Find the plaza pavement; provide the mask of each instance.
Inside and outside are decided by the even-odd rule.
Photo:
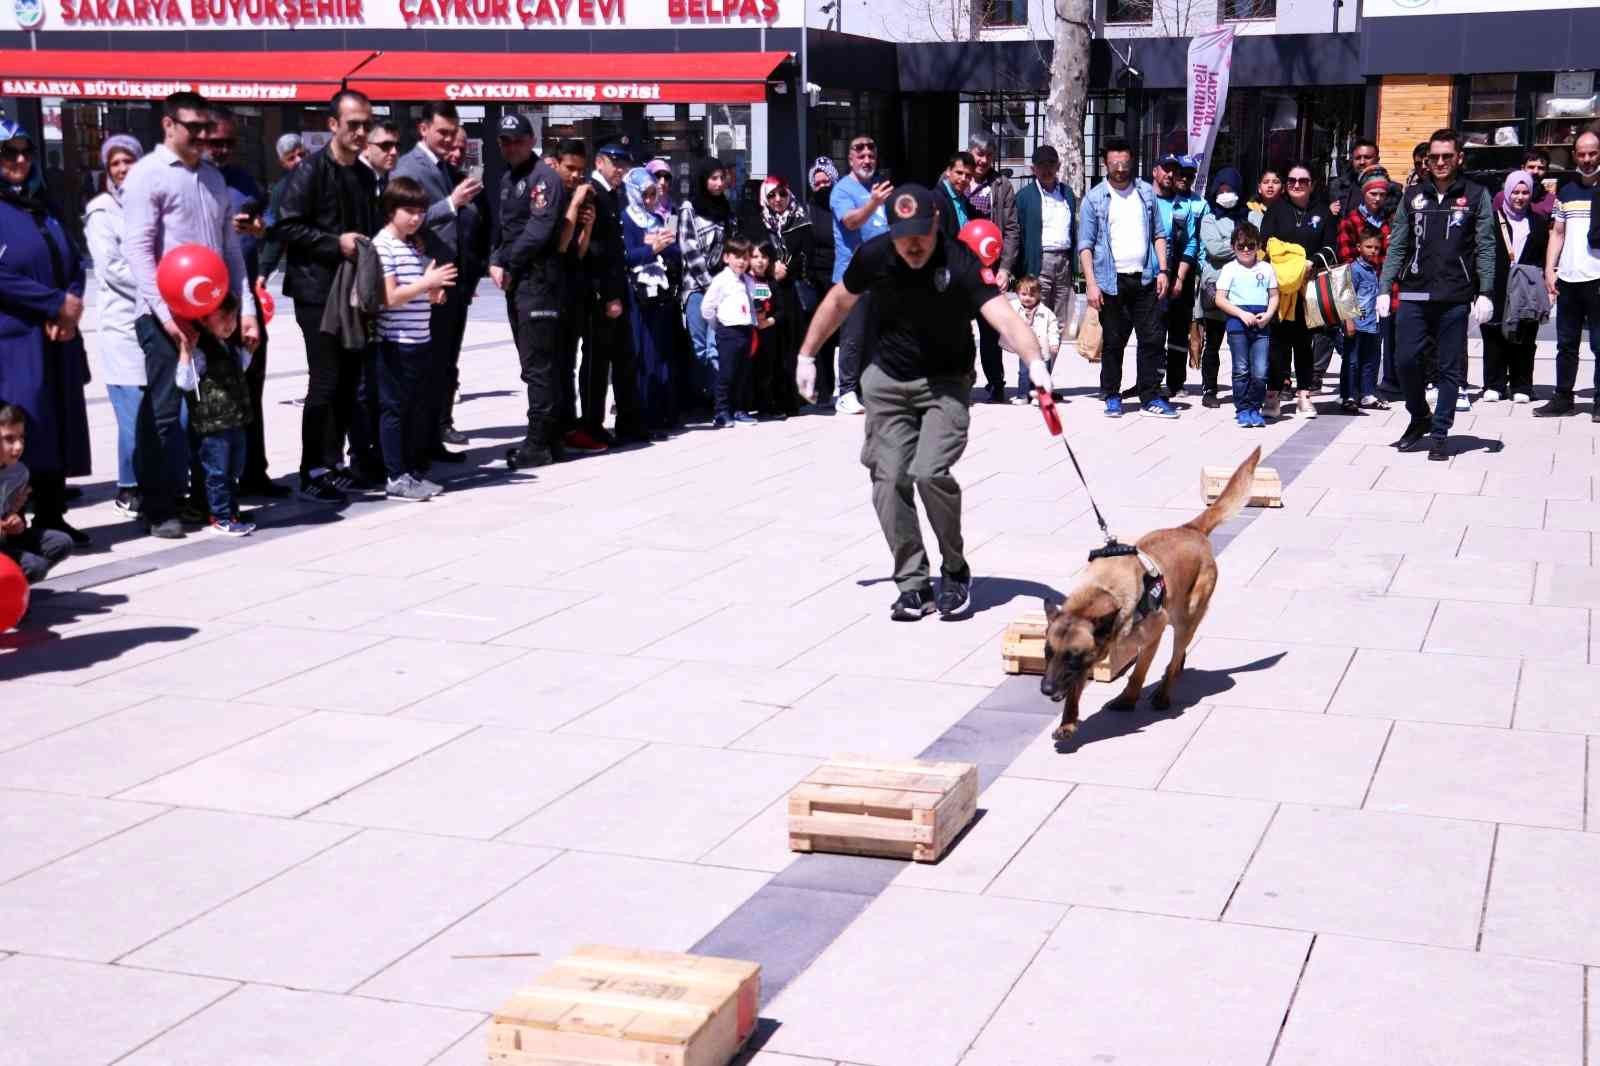
[[[1600,734],[1595,431],[1585,416],[1536,422],[1527,406],[1481,405],[1458,421],[1460,453],[1446,466],[1387,449],[1406,416],[1324,417],[1247,433],[1195,402],[1180,422],[1103,418],[1083,393],[1096,371],[1066,353],[1057,381],[1076,391],[1062,413],[1115,530],[1130,536],[1195,514],[1201,465],[1234,463],[1259,442],[1286,479],[1283,510],[1255,511],[1220,531],[1222,582],[1171,714],[1099,712],[1113,687],[1093,686],[1076,750],[1057,753],[1035,680],[1002,675],[997,638],[1016,614],[1069,587],[1096,529],[1064,453],[1031,409],[979,407],[961,466],[976,605],[964,621],[890,624],[887,563],[857,459],[862,423],[842,416],[683,434],[666,444],[509,476],[493,460],[518,437],[522,399],[504,323],[487,293],[469,329],[460,417],[475,458],[431,504],[363,502],[337,513],[278,503],[249,540],[150,541],[111,511],[112,409],[91,391],[96,467],[75,518],[100,546],[60,567],[0,656],[0,1065],[459,1066],[484,1062],[484,1018],[519,985],[579,942],[743,953],[767,967],[759,1066],[969,1066],[1099,1064],[1578,1066],[1587,1054],[1589,966],[1600,964],[1600,833],[1591,833],[1589,734]],[[938,866],[788,853],[784,793],[830,753],[971,758],[982,768],[981,817]],[[304,376],[297,334],[287,313],[273,330],[266,416],[275,473],[293,470]]]

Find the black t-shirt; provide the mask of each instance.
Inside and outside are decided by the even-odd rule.
[[[891,238],[885,233],[860,245],[842,279],[847,290],[853,294],[871,293],[871,335],[876,338],[870,359],[891,377],[902,382],[924,377],[954,376],[972,373],[975,357],[971,323],[983,305],[1001,294],[995,286],[983,279],[981,263],[965,246],[940,235],[934,252],[922,269],[913,269],[898,256]]]

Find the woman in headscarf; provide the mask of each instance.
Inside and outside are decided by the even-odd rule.
[[[662,441],[674,423],[676,408],[672,378],[680,334],[677,323],[678,306],[673,291],[673,278],[678,272],[679,251],[673,226],[655,211],[662,194],[660,188],[646,168],[630,170],[623,183],[628,203],[622,216],[626,266],[630,274],[629,302],[634,348],[637,353],[638,400],[652,438]]]
[[[1539,319],[1519,312],[1518,321],[1507,321],[1507,299],[1514,268],[1531,267],[1533,271],[1519,271],[1529,279],[1544,269],[1551,221],[1532,209],[1532,197],[1539,184],[1529,172],[1520,169],[1509,174],[1504,183],[1502,207],[1493,215],[1496,229],[1496,267],[1493,300],[1494,319],[1480,326],[1484,347],[1484,391],[1479,399],[1492,403],[1508,396],[1518,403],[1528,403],[1533,395],[1533,369]],[[1524,292],[1536,294],[1537,286],[1522,286]]]
[[[0,272],[0,399],[23,408],[28,415],[25,461],[30,470],[36,528],[64,531],[78,545],[88,544],[89,536],[65,522],[66,477],[90,474],[90,453],[84,387],[88,379],[87,361],[78,328],[83,311],[84,266],[57,213],[46,202],[37,169],[38,142],[18,124],[0,118]]]
[[[1215,287],[1217,278],[1223,266],[1235,258],[1231,240],[1238,224],[1248,221],[1249,211],[1244,199],[1244,181],[1239,171],[1232,167],[1224,167],[1215,172],[1208,183],[1208,210],[1201,215],[1199,235],[1201,244],[1199,298],[1195,301],[1196,317],[1203,323],[1206,339],[1201,365],[1203,392],[1202,403],[1206,408],[1220,407],[1219,390],[1220,353],[1226,336],[1226,316],[1215,307]]]
[[[774,175],[765,179],[761,187],[762,220],[772,265],[773,304],[777,325],[763,335],[763,344],[773,344],[777,356],[770,362],[773,379],[768,390],[774,409],[769,413],[786,416],[797,413],[802,403],[793,384],[798,353],[819,298],[810,280],[810,261],[815,238],[809,212],[793,195],[784,178]]]
[[[734,225],[733,208],[726,194],[728,164],[715,157],[706,157],[695,161],[691,174],[691,197],[679,209],[677,221],[677,240],[683,264],[681,300],[697,368],[695,390],[703,400],[709,400],[716,377],[717,355],[714,333],[701,315],[701,303],[713,277],[723,269],[722,246],[724,238]]]
[[[807,175],[808,196],[806,206],[811,223],[812,247],[806,278],[813,288],[818,304],[831,288],[835,259],[835,223],[830,201],[832,190],[838,179],[837,167],[829,156],[818,156],[812,164]],[[837,338],[837,333],[828,339],[817,353],[817,396],[832,397],[835,388],[834,366]]]
[[[140,143],[130,135],[116,134],[105,139],[100,154],[105,174],[103,191],[87,204],[84,226],[86,239],[95,270],[97,289],[97,337],[101,374],[118,425],[117,488],[115,507],[127,516],[137,515],[140,503],[134,457],[137,417],[142,391],[147,382],[143,352],[135,335],[137,284],[122,253],[123,223],[122,186],[128,172],[143,154]]]
[[[671,189],[673,176],[672,167],[666,159],[656,158],[649,161],[644,168],[656,186],[658,191],[654,212],[664,219],[670,219],[675,215]]]

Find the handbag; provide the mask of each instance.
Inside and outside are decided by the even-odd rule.
[[[808,316],[813,313],[819,303],[819,299],[816,288],[808,281],[801,279],[794,282],[794,289],[800,308],[804,314]]]
[[[1086,305],[1078,331],[1077,346],[1079,354],[1088,362],[1095,363],[1101,360],[1103,345],[1103,334],[1098,310],[1091,305]]]

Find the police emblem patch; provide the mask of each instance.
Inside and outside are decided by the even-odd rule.
[[[917,205],[915,198],[909,194],[903,194],[895,200],[894,209],[896,216],[903,219],[910,218],[916,213]]]
[[[1458,197],[1456,201],[1456,206],[1459,208],[1466,208],[1468,205],[1468,200],[1464,195]]]
[[[549,200],[545,189],[542,184],[535,183],[531,196],[531,200],[535,209],[541,210],[548,206]]]
[[[1427,201],[1424,194],[1418,193],[1412,200],[1411,205],[1414,210],[1422,210],[1426,207]]]
[[[947,291],[950,283],[951,277],[949,269],[941,266],[936,272],[934,276],[934,286],[936,290],[941,293]],[[899,209],[897,204],[897,213],[899,213]]]
[[[526,192],[526,180],[522,180],[517,183],[514,191],[517,196],[523,196]]]

